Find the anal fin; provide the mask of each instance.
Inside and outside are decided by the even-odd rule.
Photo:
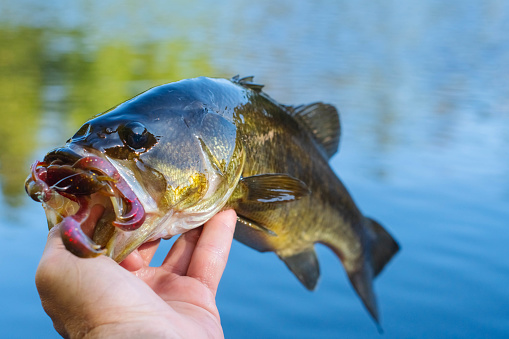
[[[310,247],[305,250],[293,255],[287,256],[278,255],[285,263],[288,267],[305,287],[309,290],[314,290],[316,286],[320,273],[319,265],[316,253],[313,247]]]

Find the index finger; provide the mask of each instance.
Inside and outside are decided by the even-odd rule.
[[[218,285],[226,265],[232,242],[236,223],[236,213],[232,210],[227,210],[216,215],[205,224],[192,256],[187,273],[188,276],[197,279],[210,289],[215,296]]]

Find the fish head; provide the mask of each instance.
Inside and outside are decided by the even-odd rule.
[[[42,161],[34,164],[25,184],[26,191],[34,200],[42,202],[50,228],[58,224],[67,249],[81,257],[92,257],[104,253],[119,262],[142,243],[160,238],[167,238],[199,226],[223,208],[240,178],[244,161],[244,154],[237,136],[237,129],[232,120],[211,108],[209,103],[184,91],[176,90],[170,84],[157,87],[141,94],[88,121],[61,147],[49,152]]]

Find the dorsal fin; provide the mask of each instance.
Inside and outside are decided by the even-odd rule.
[[[288,111],[299,123],[307,128],[314,138],[322,148],[326,156],[329,158],[337,152],[340,138],[340,123],[339,114],[335,107],[331,105],[318,102],[307,105],[302,105],[294,107],[286,106]]]
[[[252,90],[258,93],[261,92],[261,91],[264,86],[265,85],[257,84],[253,82],[254,76],[247,76],[242,78],[241,79],[239,75],[237,75],[233,77],[232,76],[231,81],[240,85],[244,87]]]

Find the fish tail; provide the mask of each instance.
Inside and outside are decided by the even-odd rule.
[[[380,273],[385,266],[398,251],[399,249],[399,245],[387,231],[376,221],[370,218],[366,218],[367,222],[366,221],[367,226],[375,235],[374,240],[371,245],[371,258],[370,258],[374,276],[375,277]]]
[[[379,316],[375,293],[373,287],[373,280],[381,271],[399,249],[399,246],[389,233],[377,222],[369,218],[365,218],[364,224],[366,228],[366,241],[363,241],[363,253],[361,257],[350,260],[337,248],[331,244],[328,244],[333,250],[342,259],[350,281],[369,313],[379,326]]]

